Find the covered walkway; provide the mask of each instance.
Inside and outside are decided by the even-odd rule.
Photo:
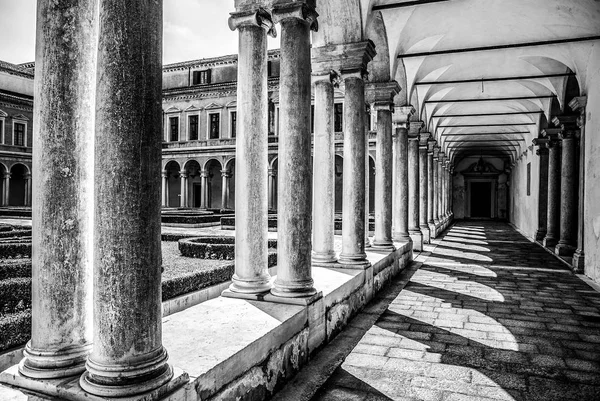
[[[458,223],[416,259],[423,264],[409,273],[412,277],[397,280],[352,321],[350,328],[340,335],[345,339],[327,347],[324,353],[340,352],[334,348],[355,339],[356,346],[313,399],[318,400],[479,400],[600,400],[600,294],[570,272],[568,268],[538,245],[534,245],[506,224],[478,221]]]

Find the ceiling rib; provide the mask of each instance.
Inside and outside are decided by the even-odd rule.
[[[509,101],[520,100],[541,99],[552,98],[556,95],[543,95],[539,96],[522,96],[518,97],[496,98],[484,98],[462,99],[452,99],[444,100],[446,99],[438,100],[428,100],[424,101],[425,104],[430,103],[448,103],[471,102],[496,101]]]
[[[529,130],[526,132],[522,132],[518,131],[520,132],[507,132],[485,133],[443,133],[439,135],[444,136],[467,136],[465,137],[474,136],[485,136],[506,135],[519,135],[530,134]]]
[[[453,140],[445,140],[444,143],[452,143],[456,142],[467,143],[480,143],[501,142],[525,142],[525,139],[519,138],[515,139],[500,139],[480,140],[466,140],[468,141],[462,140],[457,140],[459,139]]]
[[[380,5],[373,6],[372,10],[374,11],[400,8],[423,5],[433,3],[444,2],[451,1],[449,0],[418,0],[414,1],[410,1]]]
[[[541,75],[519,76],[487,78],[455,80],[435,81],[421,81],[414,84],[415,86],[422,85],[430,85],[453,84],[475,83],[488,82],[513,81],[521,80],[550,78],[570,76],[576,76],[576,74],[572,72],[567,73],[547,74]]]
[[[438,125],[437,128],[461,128],[482,127],[499,127],[510,126],[533,125],[537,125],[537,123],[534,123],[530,122],[528,123],[509,123],[487,124],[468,124],[446,125]]]
[[[528,42],[497,45],[484,46],[468,48],[450,49],[426,52],[410,53],[398,55],[397,58],[401,59],[415,57],[424,57],[441,55],[461,53],[475,52],[497,50],[501,50],[517,48],[553,45],[589,41],[600,40],[600,35],[592,36],[560,39]]]
[[[529,111],[509,112],[487,113],[483,113],[461,114],[451,114],[433,115],[432,118],[458,117],[468,117],[491,116],[495,116],[516,115],[539,114],[544,113],[541,109],[536,111]]]

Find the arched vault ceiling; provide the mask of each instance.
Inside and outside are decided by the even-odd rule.
[[[361,0],[361,10],[380,14],[386,28],[391,78],[405,82],[403,98],[416,109],[415,119],[423,120],[426,128],[453,160],[472,154],[495,154],[513,160],[526,149],[551,117],[552,103],[565,110],[567,80],[576,77],[581,93],[585,95],[591,55],[597,54],[600,43],[600,1],[592,0],[567,1],[563,0],[467,0],[425,1],[421,4],[416,0]],[[547,41],[570,40],[564,43],[547,44]],[[527,42],[536,46],[520,46]],[[474,47],[486,49],[473,51]]]

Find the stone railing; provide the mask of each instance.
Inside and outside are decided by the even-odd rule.
[[[0,151],[18,152],[23,153],[32,153],[32,149],[33,148],[24,146],[6,145],[2,144],[1,146],[0,144]]]

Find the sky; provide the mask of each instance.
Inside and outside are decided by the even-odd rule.
[[[230,30],[227,23],[229,15],[234,9],[234,0],[163,0],[164,13],[163,30],[163,63],[168,64],[183,61],[238,53],[238,33]],[[35,17],[37,0],[0,0],[0,26],[2,30],[0,37],[0,59],[16,64],[33,61],[35,56]],[[279,46],[278,41],[269,37],[269,48],[275,48]]]

